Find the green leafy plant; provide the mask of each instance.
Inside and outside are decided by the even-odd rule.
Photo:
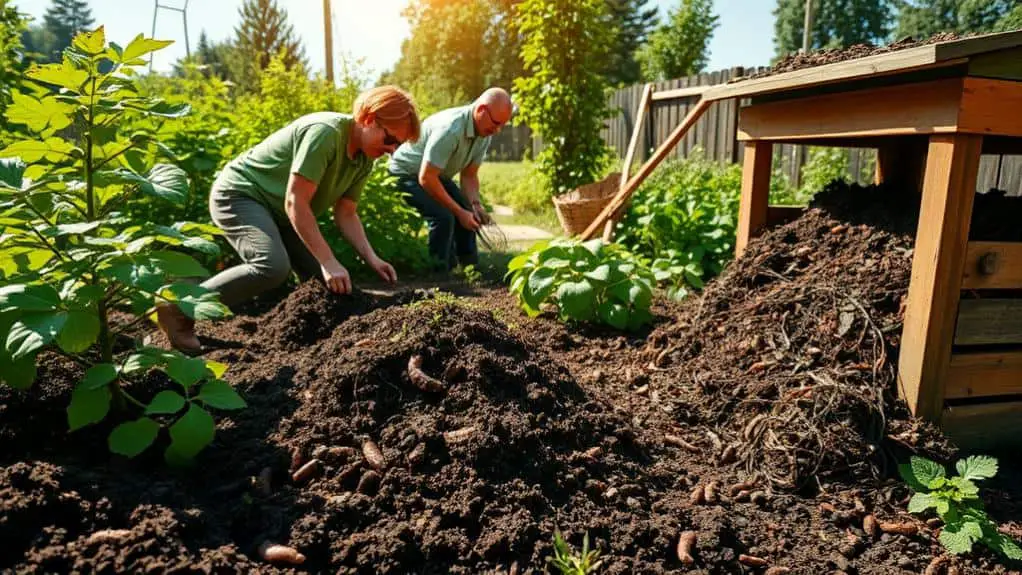
[[[557,306],[561,320],[590,321],[604,323],[619,329],[635,330],[649,322],[653,318],[649,311],[655,279],[652,272],[638,263],[632,255],[616,244],[606,244],[599,238],[583,242],[572,239],[555,238],[535,245],[528,251],[514,258],[507,266],[511,292],[516,295],[522,308],[531,316],[539,315],[541,306],[547,303]]]
[[[899,473],[915,493],[908,504],[908,512],[921,513],[933,508],[945,524],[938,537],[943,546],[952,554],[962,554],[970,552],[974,543],[980,542],[1010,560],[1022,560],[1022,551],[1011,538],[999,532],[996,525],[986,514],[976,481],[993,477],[998,471],[997,459],[985,456],[971,456],[956,462],[957,476],[948,477],[942,465],[922,457],[912,456],[909,463],[899,465]]]
[[[559,570],[562,575],[585,575],[596,572],[602,564],[602,560],[598,560],[599,550],[589,550],[589,537],[588,532],[584,535],[581,552],[577,556],[563,537],[559,530],[555,530],[554,537],[554,555],[546,558],[547,562]]]
[[[209,272],[182,248],[216,255],[215,227],[182,221],[168,226],[126,217],[122,208],[142,195],[183,205],[188,194],[188,178],[179,167],[157,161],[166,150],[148,131],[122,132],[120,128],[133,116],[176,118],[188,113],[188,106],[139,95],[132,67],[146,64],[142,57],[171,43],[138,36],[125,47],[105,43],[104,28],[78,35],[60,63],[29,68],[23,92],[16,92],[7,116],[12,123],[22,124],[34,137],[14,142],[0,152],[0,157],[17,158],[25,164],[20,180],[13,171],[0,186],[0,366],[0,379],[15,388],[27,388],[34,383],[38,356],[45,350],[69,357],[85,370],[73,391],[66,415],[71,432],[105,420],[113,407],[120,422],[107,437],[110,450],[132,458],[149,448],[165,425],[171,438],[164,457],[171,463],[186,463],[212,441],[216,427],[207,408],[236,409],[246,406],[244,401],[222,378],[226,365],[141,346],[129,335],[136,324],[150,317],[160,302],[172,302],[193,319],[215,319],[230,314],[214,293],[181,278],[203,278]],[[182,391],[162,390],[147,404],[132,396],[125,385],[151,368],[162,368]],[[126,312],[135,320],[111,322],[114,310]]]

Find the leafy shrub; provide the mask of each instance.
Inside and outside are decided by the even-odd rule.
[[[689,288],[701,288],[705,280],[719,273],[725,264],[733,258],[742,175],[742,166],[734,164],[723,166],[694,154],[687,159],[667,161],[639,187],[617,230],[617,241],[636,254],[655,271],[658,281],[666,283],[669,297],[680,299],[686,296]]]
[[[561,320],[604,323],[619,329],[635,330],[653,319],[649,311],[655,279],[652,273],[637,262],[633,256],[616,244],[606,244],[599,238],[582,243],[571,239],[556,238],[535,245],[526,252],[514,258],[508,265],[508,276],[511,280],[510,291],[517,296],[520,306],[531,316],[538,315],[543,304],[551,304],[557,307]]]
[[[194,319],[214,319],[230,313],[213,292],[176,279],[206,276],[206,270],[181,248],[215,254],[218,246],[211,240],[217,229],[183,221],[170,226],[132,219],[119,209],[140,194],[183,205],[189,192],[186,174],[175,166],[156,162],[162,149],[150,131],[121,131],[128,118],[139,115],[172,119],[187,113],[189,107],[139,95],[131,68],[146,63],[142,57],[171,43],[138,37],[124,48],[106,42],[103,28],[76,36],[62,63],[30,68],[25,75],[38,84],[16,93],[7,114],[11,122],[25,125],[34,138],[18,141],[0,151],[0,157],[24,159],[24,171],[8,162],[0,192],[0,318],[0,379],[17,389],[31,386],[36,376],[36,358],[45,349],[67,356],[86,369],[73,392],[67,414],[70,431],[103,421],[113,405],[120,420],[136,407],[142,416],[116,426],[107,440],[112,451],[132,458],[149,448],[165,425],[171,439],[164,456],[171,464],[188,462],[213,440],[215,424],[206,407],[232,410],[246,404],[222,378],[226,365],[139,345],[126,354],[114,356],[115,337],[126,337],[132,325],[112,325],[110,312],[122,309],[144,321],[159,302],[173,302]],[[182,391],[163,390],[145,405],[122,386],[154,367],[162,368]]]
[[[980,542],[1010,560],[1022,560],[1022,551],[1010,537],[999,532],[995,523],[988,518],[975,481],[992,477],[997,474],[998,464],[996,459],[984,456],[971,456],[956,463],[957,476],[947,478],[945,468],[937,463],[918,456],[911,456],[910,463],[899,465],[899,473],[915,493],[907,506],[910,513],[920,513],[934,508],[944,524],[938,539],[948,551],[954,554],[968,553],[976,542]]]

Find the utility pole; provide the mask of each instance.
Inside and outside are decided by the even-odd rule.
[[[325,43],[325,56],[326,76],[328,81],[333,85],[334,79],[332,40],[332,29],[331,6],[330,0],[323,0]]]
[[[183,7],[175,7],[161,4],[159,0],[154,0],[154,12],[152,30],[152,37],[155,37],[156,32],[157,16],[160,9],[177,12],[181,13],[183,22],[185,40],[186,56],[190,58],[190,48],[188,35],[187,18],[187,11],[189,0],[185,0]],[[152,73],[153,65],[154,52],[150,57],[149,69]]]
[[[812,31],[814,23],[813,4],[813,0],[806,0],[805,5],[805,14],[803,40],[803,53],[808,53],[811,51],[812,43]]]

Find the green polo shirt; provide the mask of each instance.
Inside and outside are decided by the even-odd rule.
[[[342,197],[357,201],[373,167],[373,159],[358,151],[353,159],[349,159],[346,152],[353,119],[352,115],[330,112],[320,112],[303,116],[274,133],[227,164],[220,177],[218,184],[254,198],[279,216],[286,217],[284,201],[290,174],[297,173],[317,184],[317,190],[311,202],[312,212],[318,216],[332,206]]]
[[[477,136],[472,116],[472,105],[443,110],[428,117],[422,123],[420,137],[417,142],[407,142],[401,145],[390,158],[389,169],[392,173],[409,177],[416,177],[419,173],[423,159],[441,170],[441,175],[452,179],[470,164],[482,164],[491,139],[490,137]]]

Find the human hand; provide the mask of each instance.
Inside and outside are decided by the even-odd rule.
[[[397,278],[396,272],[394,269],[389,263],[377,257],[369,262],[370,267],[385,281],[389,283],[397,283]]]
[[[477,220],[483,225],[491,224],[493,220],[482,205],[481,202],[476,201],[472,203],[473,212],[476,216]]]
[[[460,225],[466,229],[473,232],[477,231],[480,226],[480,222],[477,218],[477,216],[473,211],[461,209],[456,216]]]
[[[321,269],[324,280],[328,289],[335,293],[342,294],[346,294],[351,292],[351,280],[348,272],[336,259],[332,259],[326,263],[321,265]]]

